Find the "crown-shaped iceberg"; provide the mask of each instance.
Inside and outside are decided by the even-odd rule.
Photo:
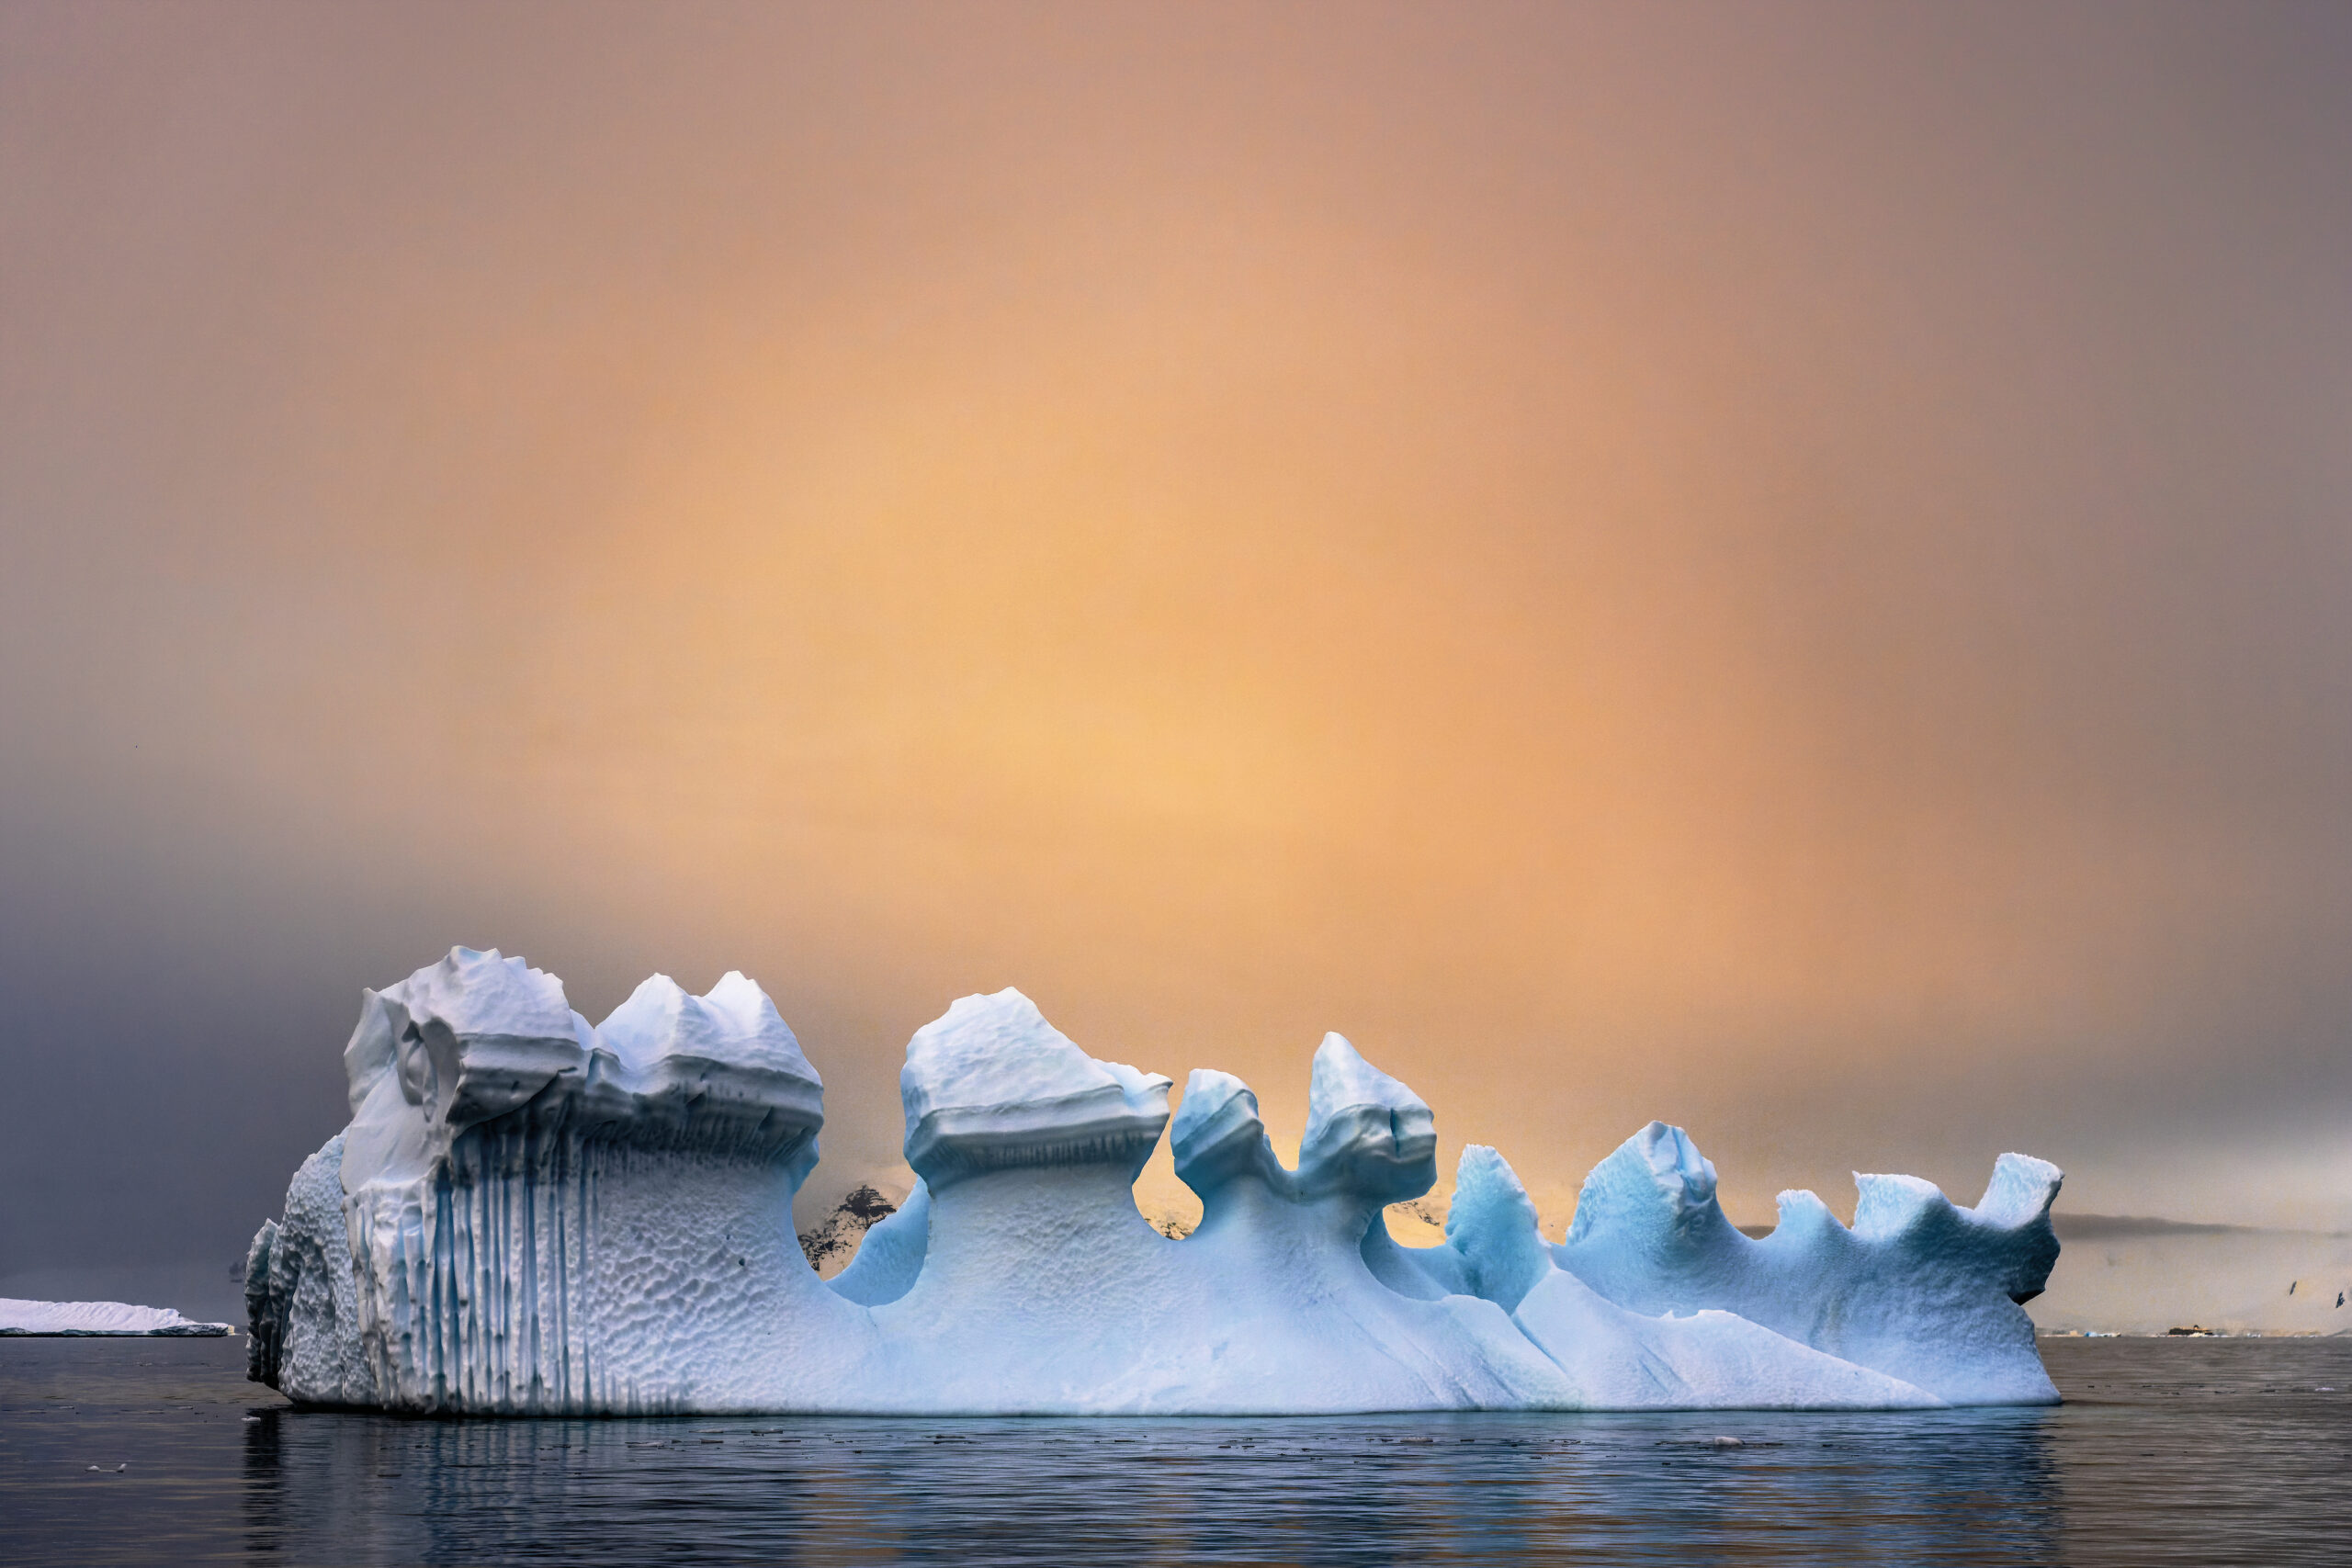
[[[790,1232],[790,1202],[817,1157],[823,1086],[776,1006],[739,971],[697,997],[659,974],[592,1028],[552,976],[495,952],[461,949],[363,1000],[345,1056],[353,1120],[297,1171],[283,1213],[256,1235],[246,1272],[253,1375],[308,1403],[457,1414],[793,1411],[1047,1414],[1706,1407],[1883,1408],[2053,1400],[2023,1312],[2058,1256],[2048,1216],[2062,1178],[2045,1162],[2005,1154],[1973,1210],[1911,1177],[1862,1175],[1851,1228],[1810,1192],[1782,1193],[1779,1228],[1751,1240],[1723,1215],[1714,1168],[1681,1129],[1653,1122],[1592,1169],[1563,1240],[1547,1241],[1524,1186],[1495,1149],[1463,1150],[1442,1247],[1399,1247],[1381,1214],[1431,1190],[1437,1137],[1430,1106],[1334,1032],[1315,1050],[1296,1166],[1277,1158],[1255,1093],[1229,1073],[1194,1069],[1171,1127],[1169,1078],[1088,1055],[1016,989],[962,998],[910,1040],[899,1080],[913,1191],[834,1280],[820,1281]],[[1182,1241],[1144,1223],[1131,1189],[1163,1133],[1204,1217]]]

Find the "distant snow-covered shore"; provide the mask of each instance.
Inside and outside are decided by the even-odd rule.
[[[229,1324],[192,1322],[175,1310],[110,1302],[51,1302],[0,1298],[0,1337],[219,1337],[232,1332]]]

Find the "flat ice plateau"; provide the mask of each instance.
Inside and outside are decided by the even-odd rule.
[[[173,1309],[106,1302],[52,1302],[0,1298],[0,1337],[187,1337],[224,1336],[232,1332],[230,1325],[190,1321]]]
[[[1914,1177],[1862,1175],[1851,1228],[1810,1192],[1782,1193],[1777,1230],[1751,1240],[1722,1214],[1714,1169],[1680,1130],[1653,1122],[1593,1169],[1565,1239],[1545,1239],[1522,1184],[1493,1148],[1464,1149],[1442,1247],[1398,1247],[1380,1215],[1435,1184],[1435,1134],[1430,1107],[1333,1033],[1314,1053],[1308,1122],[1295,1169],[1275,1157],[1252,1090],[1229,1074],[1194,1070],[1170,1127],[1168,1078],[1088,1056],[1016,990],[964,998],[911,1038],[900,1080],[914,1191],[831,1281],[813,1271],[791,1231],[790,1201],[817,1162],[822,1084],[770,999],[738,972],[698,998],[657,975],[599,1026],[571,1010],[559,980],[515,959],[461,948],[388,990],[368,993],[345,1056],[353,1121],[296,1172],[281,1218],[263,1224],[247,1262],[251,1375],[302,1403],[441,1414],[789,1413],[972,1415],[1327,1414],[1450,1409],[1878,1409],[2056,1402],[2025,1313],[2059,1254],[2049,1216],[2062,1174],[2045,1161],[2004,1154],[1973,1210]],[[1136,1209],[1132,1184],[1163,1135],[1204,1217],[1182,1241],[1159,1235]]]

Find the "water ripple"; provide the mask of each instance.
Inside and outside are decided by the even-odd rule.
[[[212,1562],[249,1558],[343,1564],[478,1562],[1044,1565],[1516,1563],[2098,1565],[2342,1563],[2352,1559],[2342,1519],[2352,1414],[2352,1341],[2051,1341],[2050,1365],[2070,1402],[2058,1409],[1865,1415],[1466,1416],[1291,1419],[916,1420],[814,1418],[435,1421],[296,1411],[241,1380],[239,1342],[21,1341],[0,1347],[0,1500],[12,1562]]]

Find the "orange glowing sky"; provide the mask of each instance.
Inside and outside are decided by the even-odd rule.
[[[1587,1167],[1652,1115],[1689,1124],[1745,1220],[1796,1184],[1849,1205],[1851,1168],[1917,1170],[1971,1200],[2005,1147],[2058,1159],[2075,1208],[2281,1224],[2352,1224],[2352,28],[2341,8],[1796,6],[12,6],[0,15],[1,1059],[28,1103],[117,1109],[1,1150],[0,1266],[184,1245],[226,1255],[340,1118],[339,1047],[356,998],[461,942],[527,953],[597,1017],[657,967],[698,988],[740,965],[774,992],[831,1086],[823,1190],[893,1162],[903,1040],[957,994],[1017,983],[1098,1056],[1241,1073],[1295,1137],[1313,1043],[1334,1027],[1430,1099],[1445,1139],[1499,1144],[1557,1222]]]

